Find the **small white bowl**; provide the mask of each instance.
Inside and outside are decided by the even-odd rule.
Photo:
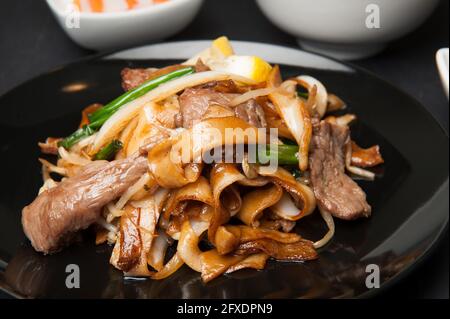
[[[298,38],[299,44],[306,49],[341,59],[356,59],[371,56],[383,50],[388,43],[405,35],[420,26],[430,15],[438,5],[440,0],[275,0],[257,0],[258,4],[266,16],[277,26]],[[379,9],[379,28],[371,28],[367,27],[366,21],[377,22],[371,18],[376,16]],[[369,23],[370,27],[378,26],[374,23]]]
[[[48,4],[59,23],[71,39],[81,46],[89,49],[98,50],[107,50],[123,48],[161,40],[175,34],[187,26],[194,18],[201,7],[203,0],[172,0],[152,6],[127,11],[117,12],[94,13],[84,12],[78,13],[70,12],[70,0],[47,0]],[[75,26],[79,20],[79,29]]]

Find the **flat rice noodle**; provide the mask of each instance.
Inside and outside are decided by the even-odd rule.
[[[250,179],[246,178],[238,181],[237,183],[243,186],[254,187],[262,187],[266,185],[270,182],[267,178],[259,176],[259,177],[252,179]]]
[[[197,228],[197,233],[191,225],[191,221],[187,220],[183,223],[177,247],[177,252],[183,261],[192,269],[198,272],[202,272],[202,267],[200,259],[202,252],[198,247],[199,241],[199,232],[206,231],[207,227],[207,223],[203,228]]]
[[[313,246],[313,243],[307,240],[302,239],[295,243],[286,244],[277,242],[277,241],[269,239],[261,239],[259,240],[251,241],[240,244],[235,253],[238,255],[248,255],[262,252],[278,260],[287,260],[304,261],[317,259],[318,255]]]
[[[124,210],[125,211],[120,220],[120,229],[117,241],[112,254],[110,262],[117,268],[125,272],[131,270],[139,261],[141,254],[142,245],[140,231],[139,232],[140,216],[140,210],[130,205],[127,205]]]
[[[148,262],[148,256],[151,250],[156,232],[156,227],[163,207],[163,203],[167,194],[167,190],[161,189],[153,195],[147,197],[145,201],[135,202],[139,207],[129,204],[125,205],[124,213],[121,217],[118,238],[116,242],[110,262],[117,268],[123,270],[127,276],[141,276],[146,277],[152,275],[147,266]]]
[[[366,149],[359,147],[353,140],[351,143],[352,154],[351,157],[351,164],[358,167],[365,168],[373,167],[384,163],[384,160],[380,152],[380,146],[376,145]]]
[[[312,124],[310,115],[303,101],[298,98],[294,95],[278,93],[273,93],[268,96],[275,106],[280,116],[281,117],[299,146],[299,167],[301,171],[307,170],[308,166],[309,147],[312,136]]]
[[[285,233],[289,233],[290,232],[295,228],[296,223],[295,221],[291,221],[278,217],[280,216],[274,215],[275,219],[270,216],[265,215],[260,221],[260,228],[265,229],[281,231]]]
[[[214,209],[212,206],[198,202],[192,201],[184,202],[181,210],[178,215],[172,215],[170,221],[166,223],[162,218],[161,221],[163,221],[162,226],[166,228],[166,233],[171,236],[175,240],[179,240],[181,228],[184,221],[189,220],[194,231],[199,235],[200,235],[208,228]]]
[[[213,192],[214,202],[214,212],[212,216],[211,221],[210,227],[208,231],[208,237],[211,242],[214,243],[215,233],[218,227],[223,224],[227,222],[230,218],[230,212],[225,209],[222,204],[221,199],[221,195],[224,190],[232,185],[237,182],[245,179],[245,175],[241,174],[234,164],[218,163],[213,166],[210,173],[210,181]]]
[[[295,205],[298,209],[298,214],[292,214],[289,212],[283,213],[279,211],[276,212],[281,217],[293,221],[298,220],[313,213],[316,207],[316,200],[313,192],[311,188],[299,182],[286,170],[280,167],[274,172],[269,168],[261,166],[258,169],[259,174],[268,178],[274,183],[278,184],[290,194],[295,201]]]
[[[180,188],[188,184],[196,181],[200,175],[203,167],[201,163],[196,164],[196,163],[189,164],[184,167],[179,163],[173,162],[170,155],[173,144],[173,139],[166,139],[152,148],[148,153],[149,167],[153,177],[160,186],[169,189]]]
[[[152,274],[151,278],[155,280],[161,280],[166,278],[170,276],[177,271],[182,267],[184,263],[182,259],[177,252],[174,255],[166,265],[159,271],[153,274]]]
[[[224,226],[229,232],[239,237],[239,243],[243,243],[256,240],[263,239],[269,239],[277,241],[277,242],[287,244],[299,242],[302,238],[298,234],[294,233],[284,233],[279,231],[259,228],[255,228],[243,225],[233,226],[235,225],[228,225]]]
[[[240,211],[238,212],[237,217],[245,224],[249,226],[255,227],[259,227],[259,219],[262,215],[265,209],[270,207],[276,204],[280,199],[283,193],[283,189],[278,184],[274,184],[268,188],[263,188],[257,189],[248,193],[244,196],[242,206]]]
[[[227,255],[220,255],[215,248],[211,250],[203,253],[202,253],[200,257],[201,271],[201,276],[202,280],[206,283],[216,278],[227,271],[230,267],[244,260],[247,256]]]
[[[264,253],[260,253],[258,254],[250,255],[243,260],[232,266],[225,272],[228,274],[240,270],[247,268],[249,268],[257,270],[261,270],[265,268],[266,263],[270,256]]]
[[[151,273],[148,268],[148,254],[151,249],[156,231],[156,227],[159,217],[159,213],[154,202],[148,207],[144,208],[140,208],[139,230],[141,241],[141,252],[139,260],[137,264],[131,269],[125,273],[126,276],[149,277]]]
[[[172,195],[169,199],[164,213],[164,219],[169,221],[171,214],[180,214],[180,207],[184,202],[189,201],[197,201],[205,204],[210,206],[214,206],[214,202],[213,193],[210,185],[208,181],[204,176],[200,176],[196,181],[181,188],[174,191]]]
[[[150,170],[160,186],[167,188],[179,188],[193,181],[186,178],[185,173],[184,166],[189,163],[202,163],[202,155],[218,147],[226,145],[249,144],[255,144],[265,138],[265,135],[260,137],[258,129],[250,125],[241,119],[234,117],[224,117],[205,120],[196,124],[190,129],[172,138],[164,140],[149,151],[148,156]],[[230,130],[236,134],[229,134]]]
[[[215,246],[217,251],[219,255],[225,255],[233,252],[240,243],[240,232],[235,232],[234,229],[229,230],[224,226],[219,226],[215,234]]]
[[[160,124],[155,122],[157,122],[156,117],[160,112],[158,109],[161,107],[154,103],[148,103],[141,111],[138,117],[139,118],[137,126],[134,130],[132,135],[128,142],[127,146],[126,153],[128,157],[137,152],[149,139],[154,140],[160,140],[167,139],[170,135],[170,129],[166,130],[162,129]]]
[[[301,238],[298,234],[292,233],[285,233],[274,230],[272,230],[257,228],[241,225],[239,226],[227,225],[218,227],[215,237],[215,245],[217,252],[221,255],[229,254],[238,248],[240,244],[261,239],[267,239],[274,240],[281,243],[288,244],[299,242]]]
[[[235,216],[240,210],[242,206],[242,199],[238,190],[234,185],[231,185],[222,192],[221,197],[221,202],[224,208],[229,212],[231,217]]]

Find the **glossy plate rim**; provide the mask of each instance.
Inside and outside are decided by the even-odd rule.
[[[297,48],[258,42],[240,41],[231,41],[234,49],[242,55],[249,55],[255,52],[264,59],[272,63],[281,64],[297,67],[306,67],[329,71],[363,73],[379,81],[415,102],[424,112],[448,139],[449,134],[434,115],[418,100],[403,89],[382,78],[373,72],[348,62],[341,61],[324,55]],[[0,95],[0,100],[29,82],[36,81],[45,76],[78,64],[99,60],[125,60],[129,59],[136,60],[152,59],[157,60],[180,60],[187,59],[209,46],[211,40],[195,40],[189,41],[165,42],[141,46],[123,50],[118,50],[90,55],[53,68],[34,77],[22,82]],[[449,218],[440,229],[431,242],[417,259],[394,276],[383,282],[378,289],[371,289],[353,298],[371,298],[379,295],[386,291],[399,282],[405,279],[431,255],[442,241],[449,228]],[[0,290],[14,298],[24,298],[24,297],[0,285]],[[4,270],[1,259],[0,261],[0,276]],[[446,187],[448,190],[448,178]]]

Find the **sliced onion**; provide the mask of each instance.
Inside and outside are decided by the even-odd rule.
[[[231,108],[244,103],[252,99],[255,99],[262,96],[266,96],[272,93],[278,89],[275,88],[262,88],[264,89],[259,89],[250,91],[240,95],[232,100],[230,104]]]
[[[331,240],[334,235],[335,231],[335,226],[333,218],[331,214],[327,211],[320,208],[319,209],[320,213],[322,217],[326,223],[329,230],[323,238],[313,244],[316,249],[320,248],[324,246]]]
[[[298,219],[298,218],[301,214],[301,210],[296,206],[291,197],[288,193],[284,192],[279,202],[272,206],[271,209],[275,214],[284,219],[294,221]]]
[[[308,167],[308,161],[309,147],[312,135],[312,127],[310,115],[303,101],[302,101],[294,95],[277,93],[273,93],[268,96],[277,109],[280,116],[283,120],[299,146],[299,166],[300,170],[305,171]]]
[[[317,90],[316,95],[316,99],[314,107],[315,111],[319,114],[321,118],[324,116],[327,110],[328,98],[328,93],[324,85],[320,81],[315,78],[306,75],[302,75],[297,77],[298,83],[304,87],[309,91],[313,89],[315,85]]]

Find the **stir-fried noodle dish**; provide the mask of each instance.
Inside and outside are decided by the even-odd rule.
[[[309,261],[319,257],[317,251],[331,240],[335,231],[333,218],[348,220],[371,216],[371,209],[364,192],[352,178],[356,177],[372,180],[376,177],[369,169],[384,162],[378,146],[363,148],[350,139],[349,126],[357,116],[340,111],[338,117],[334,111],[345,110],[346,104],[338,97],[330,93],[319,80],[307,75],[283,79],[280,69],[255,56],[237,56],[226,37],[214,41],[211,46],[186,62],[157,69],[124,69],[121,74],[124,93],[105,105],[93,104],[84,109],[79,129],[66,138],[50,137],[39,145],[44,156],[39,159],[42,164],[43,185],[36,199],[22,210],[23,229],[36,251],[46,254],[55,253],[70,244],[80,231],[88,228],[96,233],[96,245],[107,244],[114,246],[109,262],[129,277],[148,277],[155,280],[167,278],[185,264],[200,274],[204,282],[244,268],[263,269],[269,258],[286,261]],[[320,240],[313,242],[293,231],[295,226],[310,214],[320,214],[328,228]]]

